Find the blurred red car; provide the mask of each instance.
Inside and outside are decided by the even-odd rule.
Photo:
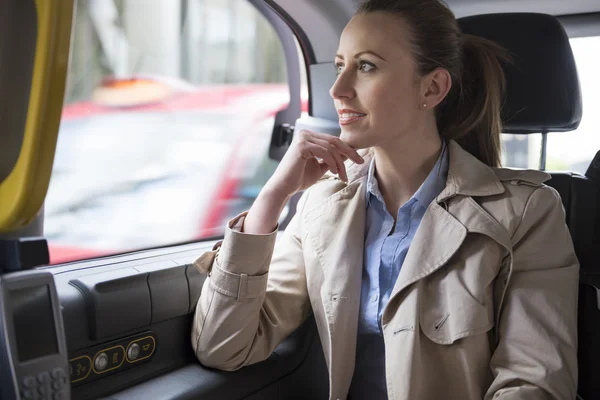
[[[248,208],[277,164],[267,157],[276,113],[287,107],[289,100],[288,86],[284,84],[192,86],[172,80],[141,77],[127,80],[105,80],[88,100],[64,106],[51,182],[45,205],[45,235],[48,239],[52,264],[190,241],[223,234],[226,219]],[[304,98],[301,110],[307,111],[307,102]]]

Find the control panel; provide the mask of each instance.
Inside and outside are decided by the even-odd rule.
[[[67,372],[68,368],[66,340],[61,312],[53,276],[49,272],[32,270],[16,272],[0,275],[0,399],[40,399],[69,400],[71,393]]]
[[[151,360],[157,348],[157,341],[153,332],[145,332],[130,337],[113,341],[78,352],[70,356],[69,361],[69,368],[71,384],[75,386],[90,382],[112,374],[133,368]]]

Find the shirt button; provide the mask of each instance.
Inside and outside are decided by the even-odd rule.
[[[371,297],[371,301],[374,303],[378,301],[378,295],[374,295]]]

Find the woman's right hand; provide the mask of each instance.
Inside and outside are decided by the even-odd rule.
[[[327,134],[319,133],[306,130],[302,130],[295,136],[291,145],[285,154],[279,165],[267,184],[271,190],[282,196],[291,196],[297,192],[305,190],[317,182],[328,170],[340,177],[346,183],[348,179],[345,168],[344,161],[350,159],[359,165],[365,161],[352,147],[337,137]]]
[[[316,183],[328,170],[339,175],[341,179],[347,182],[347,178],[344,162],[348,158],[361,165],[364,160],[354,149],[335,136],[303,130],[297,134],[276,170],[256,199],[246,217],[243,227],[243,232],[253,234],[267,234],[272,233],[277,225],[278,219],[289,198],[297,192],[304,190]]]

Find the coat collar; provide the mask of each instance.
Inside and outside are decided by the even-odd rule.
[[[441,203],[448,199],[457,195],[474,196],[474,197],[495,195],[503,193],[505,190],[493,169],[480,161],[475,157],[466,151],[455,141],[452,140],[448,142],[449,152],[449,161],[448,176],[445,189],[438,196],[436,200]],[[372,159],[374,155],[371,149],[359,151],[366,161],[362,164],[356,164],[349,162],[347,165],[348,183],[350,184],[367,176]]]

